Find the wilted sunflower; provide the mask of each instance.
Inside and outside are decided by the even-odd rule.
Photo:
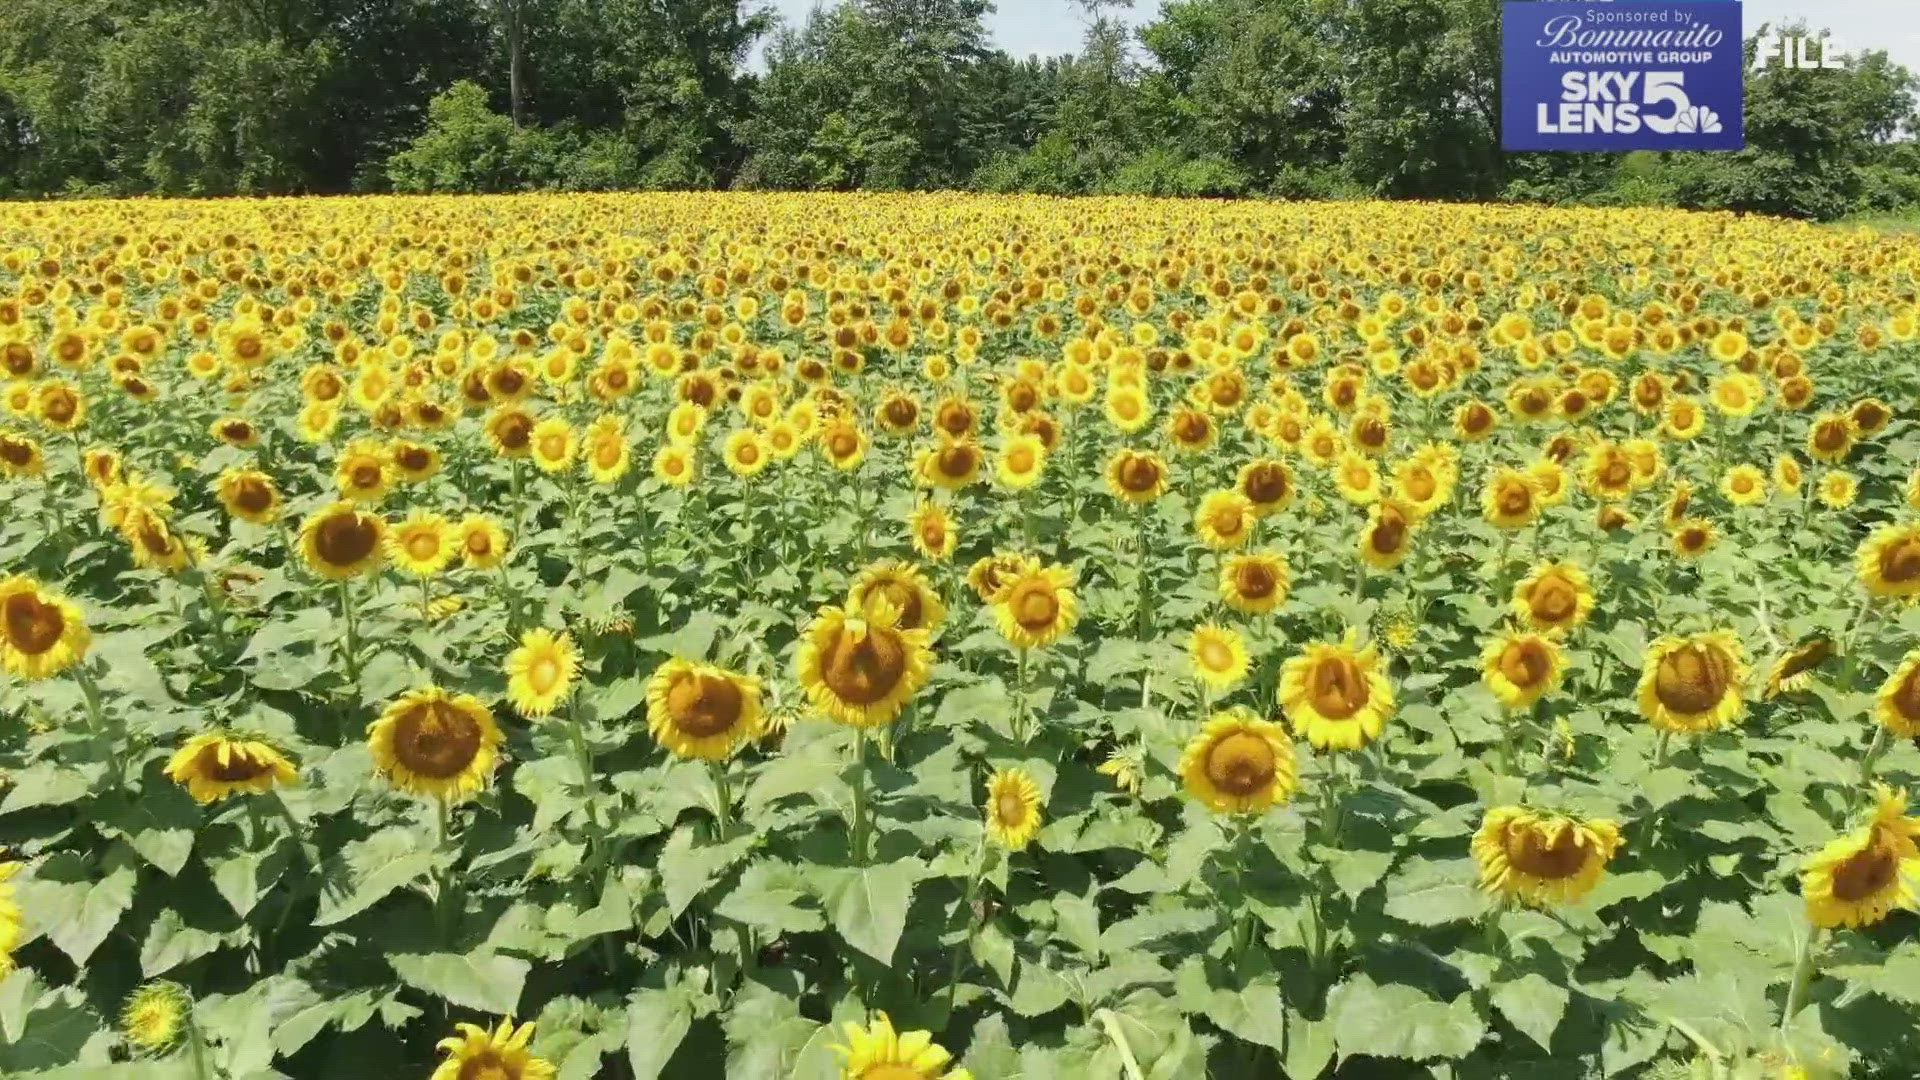
[[[999,630],[1013,644],[1024,649],[1043,648],[1053,643],[1070,630],[1078,619],[1078,604],[1073,590],[1074,575],[1070,567],[1047,566],[1031,561],[1008,579],[994,602],[994,613]]]
[[[301,530],[301,545],[303,557],[309,567],[323,576],[335,580],[344,580],[376,570],[382,561],[387,526],[381,518],[361,510],[351,502],[342,501],[308,517]]]
[[[1566,562],[1542,563],[1514,587],[1512,607],[1524,624],[1536,630],[1565,631],[1584,623],[1595,607],[1595,597],[1589,577],[1577,564]]]
[[[1019,553],[996,552],[973,563],[968,572],[968,583],[983,604],[996,603],[1009,585],[1029,568],[1039,566],[1038,559]]]
[[[661,664],[647,682],[648,724],[653,737],[664,747],[681,758],[726,761],[742,746],[760,737],[763,725],[760,684],[755,678],[710,665],[674,658]]]
[[[335,481],[344,498],[366,505],[376,504],[385,498],[391,487],[393,477],[390,460],[384,445],[368,440],[354,440],[342,452],[335,464]]]
[[[1179,766],[1187,793],[1209,809],[1221,814],[1259,814],[1279,803],[1289,802],[1297,789],[1295,754],[1291,738],[1279,723],[1259,719],[1243,706],[1215,713],[1187,743]]]
[[[1410,552],[1413,533],[1418,519],[1414,509],[1397,499],[1387,498],[1375,502],[1370,509],[1368,520],[1361,532],[1358,549],[1360,557],[1368,566],[1387,571],[1401,564]]]
[[[503,528],[491,518],[484,515],[470,514],[459,523],[457,534],[459,553],[466,566],[473,569],[490,569],[500,564],[507,556],[507,537]]]
[[[1109,461],[1105,474],[1107,490],[1116,498],[1132,504],[1144,506],[1153,502],[1165,493],[1168,477],[1168,468],[1160,456],[1151,452],[1122,448]]]
[[[1395,706],[1393,690],[1385,678],[1380,657],[1373,648],[1359,649],[1356,635],[1351,629],[1340,643],[1309,643],[1303,655],[1287,660],[1282,669],[1279,696],[1291,729],[1318,749],[1360,750],[1380,736]]]
[[[1738,721],[1744,709],[1743,688],[1748,672],[1740,642],[1728,631],[1716,631],[1687,638],[1663,637],[1649,646],[1637,692],[1641,715],[1658,728],[1679,734],[1701,733],[1716,730]]]
[[[987,831],[994,841],[1011,851],[1023,850],[1041,828],[1042,796],[1038,786],[1025,770],[1018,768],[1003,768],[995,772],[988,782],[985,815]]]
[[[1220,571],[1220,595],[1228,607],[1243,614],[1265,614],[1274,610],[1285,601],[1290,585],[1290,576],[1285,562],[1279,555],[1265,552],[1252,552],[1229,557],[1222,563]]]
[[[521,714],[530,718],[549,716],[571,689],[579,667],[578,657],[572,638],[566,633],[556,634],[544,628],[534,628],[523,633],[519,645],[508,655],[503,669],[508,678],[508,699]]]
[[[801,640],[797,662],[799,680],[813,707],[833,720],[861,729],[890,724],[929,677],[933,661],[925,630],[900,630],[895,622],[897,614],[882,601],[862,613],[831,606],[822,607]]]
[[[1672,527],[1670,541],[1673,552],[1678,556],[1689,559],[1697,558],[1713,547],[1718,538],[1718,531],[1713,522],[1700,518],[1688,518],[1677,523]]]
[[[554,1080],[558,1072],[551,1063],[530,1053],[527,1048],[533,1036],[535,1025],[531,1022],[515,1027],[511,1020],[503,1020],[493,1032],[474,1024],[462,1023],[456,1025],[456,1035],[439,1041],[437,1048],[448,1056],[437,1067],[430,1080]]]
[[[1486,519],[1499,528],[1516,529],[1532,523],[1540,514],[1542,504],[1536,478],[1529,473],[1509,468],[1501,468],[1483,490],[1483,506]]]
[[[1251,535],[1257,519],[1250,501],[1237,490],[1217,490],[1203,497],[1195,513],[1195,525],[1198,536],[1207,547],[1222,551],[1242,546]]]
[[[1507,633],[1490,640],[1482,653],[1482,672],[1485,683],[1500,703],[1509,709],[1520,710],[1529,707],[1559,686],[1565,673],[1566,663],[1561,645],[1552,638],[1536,633]]]
[[[59,674],[80,661],[89,649],[92,637],[78,606],[63,596],[42,589],[33,578],[17,574],[0,583],[0,661],[0,668],[30,682]]]
[[[831,1049],[843,1058],[842,1080],[973,1080],[967,1069],[945,1070],[951,1059],[951,1053],[933,1042],[929,1031],[896,1032],[885,1012],[875,1012],[871,1023],[865,1026],[849,1021],[842,1026],[848,1042],[832,1044]],[[433,1080],[451,1080],[436,1076]]]
[[[1876,696],[1876,715],[1880,723],[1893,735],[1903,738],[1920,738],[1920,649],[1907,654],[1882,685]]]
[[[1859,546],[1857,557],[1859,580],[1869,593],[1878,597],[1912,597],[1920,594],[1920,522],[1883,524]]]
[[[185,569],[204,554],[204,546],[195,538],[185,537],[173,530],[164,516],[156,512],[141,510],[125,515],[119,530],[130,546],[135,565],[140,568],[172,573]]]
[[[130,994],[124,1004],[120,1017],[121,1031],[136,1052],[149,1055],[161,1054],[175,1046],[185,1034],[191,1019],[192,997],[180,984],[165,980],[145,983]]]
[[[953,555],[958,543],[958,529],[950,515],[938,503],[928,500],[920,503],[909,517],[908,524],[913,547],[923,558],[943,563]]]
[[[1489,809],[1470,847],[1478,866],[1481,888],[1489,894],[1540,906],[1578,902],[1591,892],[1604,876],[1605,868],[1621,844],[1619,827],[1607,819],[1580,819],[1537,812],[1511,805]]]
[[[905,562],[889,560],[876,563],[863,570],[849,588],[847,610],[869,612],[884,601],[896,615],[896,626],[903,630],[924,629],[931,635],[937,634],[947,615],[946,607],[936,592],[915,567]]]
[[[450,803],[462,802],[486,787],[498,762],[500,745],[504,738],[490,711],[473,695],[451,695],[436,686],[410,691],[390,703],[368,730],[369,742],[377,771],[401,791]]]
[[[1771,665],[1762,695],[1764,700],[1769,700],[1785,692],[1798,692],[1810,685],[1814,670],[1834,654],[1833,641],[1824,637],[1815,637],[1786,652]]]
[[[185,788],[196,801],[203,804],[214,802],[237,793],[266,793],[277,786],[298,783],[298,775],[292,763],[275,748],[265,741],[234,736],[225,731],[213,731],[194,736],[171,756],[165,768],[167,777]]]
[[[1249,667],[1249,659],[1245,641],[1239,633],[1231,628],[1208,624],[1196,628],[1190,637],[1188,653],[1196,676],[1216,693],[1225,693],[1245,678]]]
[[[1908,795],[1876,784],[1877,805],[1872,819],[1856,832],[1829,842],[1821,851],[1812,857],[1800,878],[1810,920],[1818,927],[1867,927],[1878,923],[1894,910],[1916,908],[1915,879],[1920,876],[1919,819],[1907,816]]]

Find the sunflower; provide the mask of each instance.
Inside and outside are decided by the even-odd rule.
[[[942,563],[952,556],[958,544],[958,529],[950,515],[934,501],[927,500],[920,503],[909,517],[908,522],[913,547],[923,558]]]
[[[915,463],[915,476],[921,485],[949,490],[959,490],[974,482],[978,477],[984,458],[979,446],[969,437],[958,437],[942,434],[939,445],[922,450]]]
[[[1730,631],[1717,631],[1688,638],[1663,637],[1649,646],[1637,692],[1640,712],[1648,721],[1663,730],[1681,734],[1710,732],[1738,721],[1744,710],[1743,687],[1749,671],[1739,642]]]
[[[343,497],[367,505],[376,504],[385,498],[391,487],[393,476],[390,459],[385,447],[369,440],[353,440],[342,452],[336,461],[334,473],[336,483]]]
[[[1860,438],[1873,438],[1885,429],[1893,417],[1893,410],[1884,400],[1870,397],[1857,401],[1847,414]]]
[[[424,577],[442,572],[458,553],[458,538],[450,522],[442,515],[417,508],[403,521],[390,528],[385,537],[387,555],[401,570]]]
[[[1482,673],[1485,683],[1502,705],[1513,710],[1526,709],[1559,686],[1564,676],[1566,665],[1563,649],[1555,639],[1536,633],[1508,633],[1490,640],[1482,653]]]
[[[490,711],[473,695],[451,695],[437,687],[427,687],[406,693],[389,704],[367,731],[376,769],[401,791],[450,803],[462,802],[486,787],[497,764],[503,736]]]
[[[1038,786],[1025,770],[1017,768],[996,770],[988,783],[985,815],[987,832],[992,839],[1010,851],[1023,850],[1037,833],[1041,824],[1043,799]]]
[[[1851,418],[1843,413],[1827,413],[1815,418],[1809,430],[1807,446],[1809,455],[1817,461],[1828,464],[1839,464],[1847,458],[1858,439],[1858,432]]]
[[[1672,550],[1677,556],[1688,559],[1697,558],[1713,547],[1719,536],[1717,528],[1710,520],[1701,518],[1686,518],[1672,526],[1670,541]]]
[[[1765,474],[1755,466],[1743,464],[1731,467],[1722,477],[1719,487],[1722,494],[1733,504],[1739,506],[1752,506],[1764,503],[1768,496]]]
[[[406,439],[396,439],[387,447],[387,458],[398,479],[407,483],[422,483],[430,479],[440,471],[443,463],[440,450],[430,445]]]
[[[1876,696],[1876,717],[1893,735],[1904,738],[1920,738],[1920,649],[1908,654],[1882,685]]]
[[[763,727],[760,683],[755,678],[713,666],[675,658],[661,664],[647,682],[648,724],[652,735],[662,746],[682,758],[725,761],[743,745],[759,738]]]
[[[457,526],[456,541],[462,562],[470,568],[484,570],[500,565],[507,555],[507,537],[501,525],[486,515],[468,514]]]
[[[120,1016],[121,1029],[127,1040],[137,1052],[150,1055],[162,1054],[176,1045],[184,1035],[191,1020],[192,1000],[185,988],[171,981],[154,981],[140,986],[128,996]]]
[[[1470,847],[1478,866],[1481,889],[1494,896],[1541,906],[1578,902],[1593,890],[1605,874],[1605,868],[1622,843],[1617,823],[1604,819],[1580,819],[1537,812],[1513,805],[1489,809]]]
[[[626,475],[631,466],[631,445],[626,436],[624,422],[618,415],[607,414],[598,418],[586,429],[581,450],[582,461],[593,483],[605,485],[614,484]]]
[[[1378,468],[1372,458],[1355,450],[1347,450],[1340,455],[1333,472],[1336,490],[1347,501],[1361,505],[1372,503],[1381,496],[1382,483]]]
[[[536,426],[534,419],[526,410],[516,405],[502,405],[487,417],[485,428],[490,442],[498,456],[505,458],[522,458],[531,455],[533,434]]]
[[[59,431],[68,432],[76,430],[84,423],[87,412],[85,398],[73,387],[63,381],[50,381],[41,383],[37,392],[36,407],[40,419],[49,426]]]
[[[939,596],[916,568],[904,562],[888,560],[877,563],[863,570],[850,587],[846,606],[850,610],[869,611],[884,601],[896,615],[896,626],[902,630],[925,629],[930,635],[937,634],[946,617],[946,609]]]
[[[523,633],[519,644],[506,659],[503,670],[508,677],[508,699],[523,716],[536,718],[549,716],[571,689],[579,669],[578,657],[571,636],[565,633],[556,634],[544,628],[534,628]]]
[[[60,673],[81,660],[90,648],[91,634],[77,605],[62,596],[42,590],[33,578],[17,574],[0,583],[0,639],[0,668],[24,680],[41,680]]]
[[[1500,528],[1517,529],[1532,523],[1540,515],[1542,504],[1536,478],[1529,473],[1509,468],[1501,468],[1484,489],[1483,508],[1488,521]]]
[[[1797,494],[1804,480],[1804,473],[1799,460],[1789,453],[1783,453],[1776,456],[1772,471],[1774,485],[1784,494],[1792,493]]]
[[[1784,692],[1796,692],[1809,687],[1815,670],[1834,654],[1833,641],[1824,637],[1815,637],[1796,646],[1782,655],[1771,665],[1762,694],[1763,700],[1769,700]]]
[[[1010,437],[1004,443],[996,464],[996,477],[1001,485],[1011,490],[1021,491],[1031,487],[1037,482],[1045,466],[1047,454],[1044,444],[1034,435],[1022,434]]]
[[[239,417],[226,417],[213,422],[209,430],[211,437],[230,446],[242,449],[249,449],[257,446],[260,441],[260,430],[249,420]]]
[[[1227,606],[1240,613],[1252,615],[1271,613],[1285,601],[1290,585],[1290,576],[1286,563],[1279,555],[1262,552],[1253,552],[1229,557],[1222,563],[1220,571],[1220,595]]]
[[[1532,482],[1541,509],[1560,505],[1566,501],[1570,492],[1566,470],[1555,457],[1544,457],[1528,468],[1525,473]]]
[[[474,1024],[462,1023],[456,1025],[456,1035],[439,1041],[437,1049],[448,1055],[437,1067],[430,1080],[555,1080],[557,1069],[546,1060],[532,1055],[527,1049],[536,1026],[531,1022],[515,1027],[511,1020],[504,1020],[493,1032]]]
[[[1632,494],[1638,482],[1638,475],[1632,459],[1624,448],[1614,443],[1602,441],[1591,447],[1588,451],[1582,477],[1588,492],[1597,498],[1610,501],[1624,500]]]
[[[292,763],[270,744],[256,739],[237,738],[223,730],[196,735],[172,755],[164,770],[168,777],[185,788],[196,801],[203,804],[215,802],[237,793],[265,793],[278,786],[298,783],[298,775]]]
[[[160,513],[143,510],[127,513],[120,526],[120,531],[129,544],[135,564],[139,568],[172,573],[185,569],[204,554],[204,546],[195,538],[187,538],[176,532]]]
[[[318,444],[330,439],[338,425],[342,414],[337,406],[323,402],[310,402],[300,409],[296,419],[298,435],[306,442]]]
[[[849,420],[839,419],[827,423],[818,437],[816,444],[834,467],[842,471],[850,471],[858,467],[865,458],[870,442],[868,436],[855,424]]]
[[[851,1021],[842,1025],[848,1042],[832,1044],[831,1049],[843,1058],[842,1080],[972,1080],[967,1069],[945,1071],[952,1058],[950,1052],[933,1043],[929,1031],[896,1032],[885,1012],[875,1012],[871,1023],[865,1026]],[[436,1076],[433,1080],[453,1080]]]
[[[1818,488],[1819,497],[1822,503],[1830,509],[1841,510],[1848,508],[1854,503],[1858,492],[1858,480],[1854,475],[1842,470],[1829,470],[1821,478]]]
[[[10,478],[37,477],[43,474],[45,467],[44,452],[39,443],[30,437],[10,432],[0,432],[0,471]]]
[[[1382,499],[1371,506],[1368,520],[1361,532],[1358,549],[1360,558],[1368,565],[1377,569],[1390,570],[1404,561],[1411,549],[1411,541],[1417,520],[1416,512],[1408,505],[1396,499]]]
[[[660,447],[653,458],[652,475],[659,481],[674,487],[686,487],[696,479],[695,456],[689,448],[669,443]]]
[[[280,493],[268,474],[254,469],[228,469],[221,474],[217,483],[217,496],[230,515],[241,520],[263,525],[273,523],[279,516],[282,504]]]
[[[1489,437],[1498,425],[1498,414],[1490,407],[1481,401],[1472,401],[1460,406],[1454,413],[1454,431],[1463,442],[1478,441]]]
[[[1135,505],[1148,505],[1165,493],[1169,472],[1164,461],[1155,453],[1122,447],[1109,461],[1105,475],[1107,489],[1113,497]]]
[[[1245,678],[1249,667],[1248,651],[1243,638],[1236,630],[1208,623],[1194,629],[1189,642],[1189,655],[1196,676],[1215,693],[1226,693]]]
[[[1187,743],[1179,765],[1187,793],[1213,812],[1224,814],[1260,814],[1278,803],[1289,802],[1297,789],[1295,754],[1291,739],[1281,724],[1256,718],[1250,710],[1239,707],[1215,713]]]
[[[1892,523],[1881,526],[1859,546],[1857,558],[1859,580],[1869,593],[1878,597],[1912,597],[1920,594],[1920,523]]]
[[[902,630],[896,625],[897,613],[880,601],[863,613],[851,613],[839,607],[823,607],[803,635],[797,658],[799,680],[813,707],[835,721],[865,729],[891,723],[931,674],[932,656],[925,630]]]
[[[1293,732],[1306,738],[1317,749],[1359,750],[1380,736],[1394,708],[1394,694],[1384,674],[1380,657],[1372,647],[1358,649],[1356,635],[1351,629],[1340,643],[1309,643],[1304,654],[1288,660],[1282,668],[1279,697]]]
[[[1676,441],[1685,441],[1695,438],[1704,431],[1706,424],[1706,414],[1697,401],[1688,397],[1675,397],[1666,405],[1666,414],[1660,430],[1667,437]]]
[[[1568,562],[1542,563],[1514,587],[1512,598],[1513,609],[1524,624],[1533,629],[1544,631],[1564,631],[1584,623],[1595,607],[1595,595],[1588,575],[1576,564]]]
[[[1196,532],[1206,546],[1215,550],[1226,550],[1242,546],[1251,535],[1257,519],[1251,502],[1239,490],[1215,490],[1202,498],[1195,515]]]
[[[342,501],[308,517],[302,527],[300,540],[303,558],[311,569],[329,579],[346,580],[375,570],[381,565],[387,525],[380,517],[361,510],[351,502]]]
[[[1143,389],[1129,385],[1109,386],[1104,403],[1104,414],[1109,423],[1118,431],[1129,434],[1139,431],[1151,423],[1153,415],[1152,405]]]
[[[1070,630],[1078,619],[1078,604],[1073,590],[1074,574],[1068,567],[1044,566],[1033,560],[1007,581],[994,602],[994,614],[1000,631],[1013,644],[1024,649],[1043,648],[1053,643]]]
[[[530,435],[531,456],[536,466],[546,473],[557,474],[570,468],[579,450],[579,438],[570,424],[563,418],[555,416],[543,420],[535,425]]]
[[[996,553],[977,560],[969,569],[967,582],[983,605],[997,602],[1011,583],[1030,568],[1040,565],[1033,557],[1016,553]]]
[[[1809,861],[1800,878],[1810,920],[1818,927],[1867,927],[1882,921],[1892,910],[1916,908],[1915,879],[1920,877],[1920,819],[1907,816],[1908,795],[1876,784],[1877,805],[1872,819],[1856,832],[1831,841]]]

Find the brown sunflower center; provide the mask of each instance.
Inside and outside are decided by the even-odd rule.
[[[409,555],[415,559],[424,561],[432,558],[440,552],[440,538],[437,533],[426,530],[410,533],[405,542],[405,547]]]
[[[1876,430],[1888,420],[1888,412],[1876,402],[1863,402],[1853,410],[1852,419],[1861,428],[1869,431]]]
[[[1209,748],[1206,757],[1206,774],[1214,786],[1232,796],[1245,797],[1257,793],[1272,783],[1277,773],[1277,761],[1272,748],[1266,739],[1250,732],[1237,731],[1218,740]]]
[[[960,443],[945,447],[938,452],[936,459],[937,465],[942,475],[954,479],[969,477],[977,466],[978,458],[975,450],[970,444]]]
[[[758,446],[752,442],[744,442],[736,448],[736,460],[743,466],[751,466],[759,462],[761,454]]]
[[[1161,481],[1161,468],[1152,458],[1144,456],[1129,456],[1122,461],[1118,470],[1119,485],[1128,492],[1143,493],[1154,490]]]
[[[1538,581],[1529,592],[1528,601],[1529,610],[1533,618],[1542,623],[1555,624],[1566,621],[1576,613],[1578,606],[1578,594],[1569,581],[1557,576],[1550,576]]]
[[[1276,503],[1286,498],[1290,491],[1289,479],[1284,469],[1274,463],[1264,463],[1251,468],[1242,486],[1242,493],[1251,501],[1262,505]]]
[[[482,741],[481,728],[473,718],[451,704],[443,701],[433,701],[416,706],[402,714],[394,728],[394,753],[399,762],[411,771],[422,776],[439,779],[455,776],[471,764],[478,752]]]
[[[1878,555],[1878,562],[1882,577],[1889,583],[1905,583],[1920,578],[1920,537],[1908,536],[1882,548]]]
[[[1609,488],[1619,488],[1628,485],[1632,480],[1634,473],[1632,465],[1624,459],[1614,457],[1601,470],[1600,477],[1603,485]]]
[[[533,425],[531,419],[522,415],[514,414],[501,421],[496,428],[496,434],[501,445],[510,450],[520,450],[529,445]]]
[[[410,472],[420,472],[428,468],[432,462],[432,456],[428,448],[417,446],[406,446],[396,453],[396,462],[404,469]]]
[[[1349,718],[1366,706],[1371,696],[1365,675],[1352,659],[1340,655],[1318,659],[1309,674],[1308,691],[1311,703],[1318,713],[1331,719],[1342,720]]]
[[[250,424],[244,421],[230,421],[222,426],[222,435],[231,442],[247,442],[253,435],[253,430]]]
[[[1830,420],[1822,422],[1815,428],[1814,443],[1817,448],[1828,453],[1838,452],[1846,447],[1849,440],[1845,423]]]
[[[706,738],[727,732],[738,722],[744,712],[744,699],[739,687],[731,680],[708,674],[684,676],[673,683],[667,694],[668,711],[676,728],[693,737]]]
[[[465,540],[465,550],[470,554],[477,557],[485,556],[491,552],[493,547],[491,538],[485,530],[477,529],[468,534]]]
[[[502,1059],[492,1051],[487,1051],[463,1063],[458,1074],[458,1080],[522,1080],[522,1072]]]
[[[1733,674],[1732,660],[1718,647],[1690,643],[1662,657],[1656,672],[1654,690],[1661,703],[1676,712],[1694,714],[1706,712],[1719,703],[1731,686]]]
[[[1025,445],[1019,445],[1012,448],[1007,456],[1007,464],[1010,471],[1017,475],[1021,475],[1032,472],[1037,464],[1037,459],[1032,447]]]
[[[1274,594],[1278,585],[1277,576],[1271,567],[1259,561],[1247,561],[1237,564],[1234,570],[1234,586],[1239,595],[1248,599],[1263,599]]]
[[[1463,427],[1468,434],[1477,434],[1483,432],[1491,426],[1493,418],[1492,412],[1483,406],[1476,406],[1468,409],[1463,418]]]
[[[964,436],[973,429],[973,415],[971,409],[959,402],[949,402],[942,406],[937,416],[938,425],[942,430],[955,437]]]
[[[1544,647],[1537,641],[1527,640],[1510,645],[1501,655],[1499,665],[1502,674],[1517,687],[1530,689],[1538,685],[1547,678],[1551,670],[1551,662]]]
[[[1188,412],[1180,414],[1174,421],[1173,436],[1182,443],[1193,444],[1204,441],[1209,433],[1209,424],[1202,414]]]
[[[33,446],[24,439],[0,438],[0,459],[17,468],[24,468],[31,464],[33,457]]]
[[[361,490],[377,489],[383,481],[383,470],[379,464],[372,462],[363,462],[353,465],[349,472],[350,483],[353,488]]]
[[[1390,555],[1402,550],[1407,536],[1407,528],[1405,522],[1396,517],[1384,517],[1370,530],[1368,543],[1377,554]]]
[[[997,794],[994,801],[995,815],[998,822],[1005,827],[1016,827],[1026,820],[1026,804],[1017,790],[1007,785]]]
[[[888,401],[885,407],[885,414],[889,423],[897,427],[904,428],[914,426],[918,418],[918,408],[912,401],[902,398],[895,398]]]
[[[379,542],[379,529],[371,517],[353,512],[331,515],[322,521],[315,534],[315,550],[321,560],[332,566],[350,566],[358,563],[373,553]]]
[[[4,626],[8,643],[20,652],[30,655],[38,655],[47,652],[60,640],[66,628],[66,619],[57,604],[44,602],[33,594],[23,593],[8,597],[4,607]]]
[[[1060,613],[1060,601],[1048,584],[1039,582],[1027,582],[1018,586],[1007,602],[1016,622],[1025,629],[1035,632],[1051,628]]]
[[[1832,890],[1835,898],[1845,902],[1856,902],[1872,897],[1894,883],[1898,868],[1898,858],[1875,838],[1873,846],[1852,856],[1833,869]]]
[[[230,744],[223,762],[219,744],[202,748],[196,758],[195,764],[197,773],[228,783],[245,782],[270,771],[269,766],[243,750]]]
[[[834,431],[829,437],[827,445],[830,452],[835,458],[849,458],[859,450],[859,439],[853,432],[843,429]]]
[[[618,442],[611,439],[603,439],[597,443],[594,452],[594,461],[597,466],[603,469],[610,469],[618,464],[621,456],[621,446]]]
[[[1510,484],[1502,489],[1498,499],[1498,506],[1504,516],[1517,516],[1525,514],[1532,505],[1532,494],[1524,485]]]
[[[69,394],[63,391],[49,394],[42,401],[42,411],[47,420],[56,424],[65,424],[73,418],[77,409],[77,401]]]
[[[846,630],[841,630],[821,653],[821,679],[838,698],[857,705],[869,705],[881,700],[898,687],[907,674],[909,660],[906,642],[894,630],[871,625],[865,634],[857,640]]]
[[[1422,467],[1409,471],[1402,486],[1407,496],[1418,502],[1424,502],[1434,497],[1437,492],[1437,481],[1429,470]]]
[[[1516,870],[1544,880],[1562,880],[1576,875],[1586,863],[1587,853],[1573,828],[1565,828],[1549,835],[1547,830],[1537,827],[1515,827],[1507,833],[1504,844],[1507,861]]]

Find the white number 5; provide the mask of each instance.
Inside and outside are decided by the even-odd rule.
[[[1666,116],[1651,115],[1643,111],[1642,120],[1648,129],[1659,134],[1674,134],[1681,118],[1691,108],[1691,102],[1683,88],[1684,72],[1647,72],[1644,82],[1644,104],[1654,105],[1664,101],[1674,102],[1674,111]]]

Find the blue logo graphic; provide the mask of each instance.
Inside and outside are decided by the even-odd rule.
[[[1503,15],[1502,145],[1508,151],[1733,150],[1744,149],[1744,76],[1742,4],[1713,0],[1619,4],[1603,0],[1507,0]]]

